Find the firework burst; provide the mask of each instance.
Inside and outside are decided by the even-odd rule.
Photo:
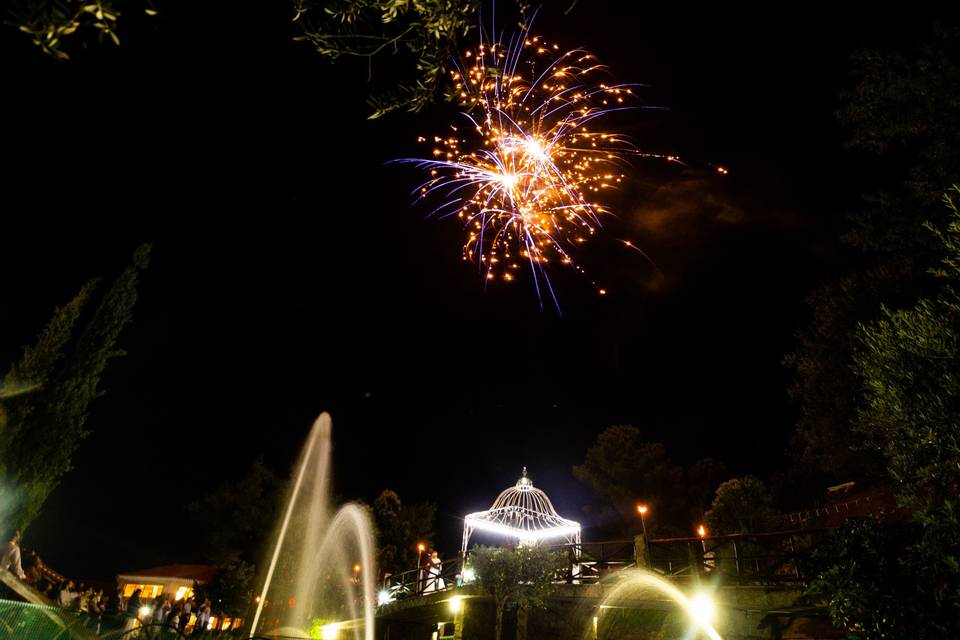
[[[520,270],[529,267],[542,306],[545,294],[556,304],[556,298],[547,271],[551,265],[560,264],[582,271],[573,258],[576,248],[596,233],[608,209],[598,201],[603,191],[616,187],[622,180],[622,154],[635,151],[623,137],[598,129],[599,120],[613,111],[630,108],[634,85],[602,83],[600,79],[608,77],[607,69],[588,52],[578,49],[566,51],[524,31],[507,43],[483,43],[468,52],[451,75],[459,101],[466,106],[464,126],[452,127],[449,136],[419,139],[434,144],[431,159],[404,159],[430,172],[430,178],[415,191],[422,198],[442,196],[444,202],[432,212],[439,217],[458,216],[466,232],[462,258],[478,265],[487,280],[514,281]]]

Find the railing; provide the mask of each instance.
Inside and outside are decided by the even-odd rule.
[[[823,540],[829,529],[807,530],[754,534],[744,534],[695,538],[676,538],[651,540],[644,546],[643,539],[564,544],[550,547],[568,558],[567,566],[555,575],[555,582],[571,584],[595,584],[608,575],[627,568],[642,567],[669,578],[680,579],[709,576],[740,583],[802,583],[810,577],[808,567],[810,554]],[[429,594],[459,586],[464,580],[459,559],[444,562],[438,575],[421,568],[388,576],[380,585],[380,603]]]
[[[851,498],[811,509],[788,513],[783,516],[783,521],[786,526],[799,527],[809,520],[818,518],[827,519],[833,517],[842,520],[852,517],[872,517],[877,518],[888,517],[901,511],[891,490],[884,488],[876,488],[871,490],[864,491]]]
[[[554,546],[551,550],[561,553],[568,559],[567,569],[557,576],[557,581],[575,584],[588,584],[597,582],[609,573],[636,566],[635,544],[633,540],[620,540],[590,543],[573,543]]]
[[[438,572],[423,567],[387,576],[380,584],[378,600],[385,599],[391,601],[405,599],[413,596],[426,595],[453,588],[463,583],[460,559],[443,561]]]
[[[640,563],[656,572],[672,578],[686,578],[706,575],[719,576],[741,582],[766,583],[801,582],[809,578],[808,564],[811,553],[823,540],[829,529],[719,536],[704,538],[682,538],[650,540]]]

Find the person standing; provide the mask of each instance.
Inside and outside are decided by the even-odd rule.
[[[186,600],[183,606],[183,610],[180,617],[178,629],[181,634],[185,634],[185,630],[190,621],[193,601],[191,600]]]
[[[198,617],[195,629],[195,633],[199,633],[201,634],[206,633],[209,623],[211,615],[211,607],[209,599],[204,601],[198,612]]]
[[[423,593],[429,593],[441,590],[445,588],[445,584],[441,577],[442,564],[437,551],[432,551],[428,561],[426,570],[427,574],[427,582]]]
[[[139,611],[141,604],[140,595],[142,591],[141,589],[137,588],[126,603],[125,617],[123,630],[125,632],[133,629],[138,619]]]
[[[58,596],[58,602],[61,607],[66,608],[71,608],[77,596],[76,592],[74,590],[75,584],[72,580],[68,580],[61,590]]]
[[[161,625],[165,622],[166,618],[170,611],[170,603],[168,598],[164,597],[161,603],[158,604],[154,610],[153,619],[154,624]]]
[[[181,616],[181,604],[177,601],[172,607],[166,619],[166,624],[177,631],[179,628],[179,623]]]
[[[21,552],[19,544],[21,536],[20,530],[16,530],[6,546],[0,565],[0,569],[11,571],[19,580],[24,580],[26,576],[21,564]]]
[[[433,551],[431,555],[431,563],[434,576],[434,582],[435,590],[439,591],[445,589],[445,580],[441,577],[442,573],[442,562],[437,551]]]
[[[93,588],[84,588],[82,584],[79,593],[80,594],[77,600],[79,612],[88,613],[90,608],[90,601],[94,594]]]
[[[104,610],[103,589],[98,589],[91,598],[89,611],[90,611],[92,621],[95,623],[96,635],[99,635],[102,622],[102,615]]]
[[[39,558],[36,551],[32,550],[26,554],[26,559],[22,567],[26,575],[26,580],[29,584],[34,585],[38,584],[37,567],[39,562]],[[21,555],[23,555],[23,551],[21,548]]]

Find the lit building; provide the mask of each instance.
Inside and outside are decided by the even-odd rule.
[[[118,592],[124,599],[130,598],[137,588],[141,589],[140,600],[146,603],[159,595],[168,595],[172,601],[187,599],[193,596],[194,586],[208,583],[212,578],[215,572],[215,567],[208,565],[173,564],[119,574],[117,578]]]

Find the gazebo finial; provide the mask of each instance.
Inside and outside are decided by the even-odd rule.
[[[522,474],[517,482],[516,487],[523,490],[527,490],[533,487],[532,480],[528,476],[527,469],[525,465],[522,470]]]

